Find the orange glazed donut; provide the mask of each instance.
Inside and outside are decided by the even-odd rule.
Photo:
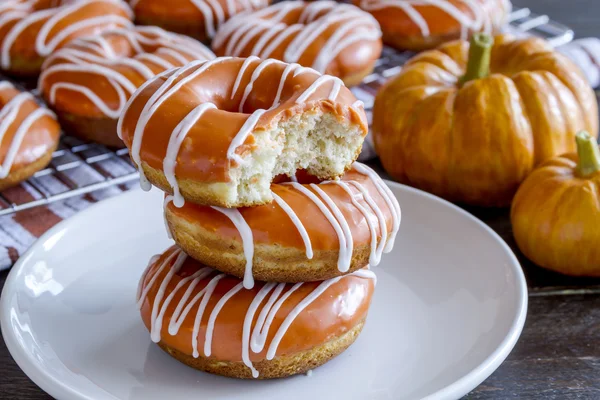
[[[38,171],[42,169],[50,162],[52,155],[58,144],[60,133],[60,128],[51,111],[38,105],[30,93],[20,91],[7,81],[1,81],[0,86],[0,191],[16,184],[28,178]]]
[[[239,378],[277,378],[302,373],[319,366],[341,353],[357,338],[366,319],[376,281],[375,273],[365,268],[347,275],[320,282],[291,284],[259,282],[253,289],[245,289],[239,279],[220,273],[193,260],[175,246],[153,258],[141,279],[138,291],[138,301],[143,321],[151,334],[151,340],[178,360],[195,368],[215,374]]]
[[[468,34],[482,31],[488,33],[499,30],[505,23],[512,7],[510,0],[361,0],[353,0],[354,4],[369,12],[377,19],[383,32],[383,39],[386,44],[397,48],[417,51],[436,47],[445,42],[460,38],[465,39]]]
[[[0,5],[0,65],[2,70],[12,74],[23,76],[33,76],[38,74],[44,59],[56,50],[75,38],[85,35],[96,35],[104,29],[131,25],[132,13],[128,6],[120,0],[4,0]]]
[[[148,0],[128,0],[135,13],[136,23],[144,25],[157,25],[167,30],[189,35],[203,41],[211,39],[222,23],[238,13],[260,9],[269,5],[270,0]]]
[[[263,58],[273,58],[310,67],[320,72],[340,77],[349,86],[359,84],[365,76],[372,72],[375,62],[380,56],[382,47],[380,30],[377,21],[369,14],[352,5],[323,0],[311,3],[301,1],[283,2],[252,13],[247,13],[234,17],[220,28],[212,44],[213,49],[218,56],[248,56],[253,55]]]
[[[165,203],[165,216],[171,236],[185,252],[196,259],[221,271],[244,279],[245,288],[252,287],[253,279],[280,282],[301,282],[327,279],[360,269],[366,265],[377,266],[383,253],[391,251],[400,222],[400,208],[395,196],[377,174],[364,164],[354,163],[353,168],[339,180],[323,182],[319,184],[304,184],[293,182],[272,185],[274,202],[265,205],[236,209],[201,206],[188,202],[180,209],[171,202],[173,196],[167,196]]]
[[[43,66],[38,86],[43,97],[56,112],[63,127],[66,131],[87,140],[95,141],[113,147],[123,147],[123,142],[117,137],[116,130],[117,120],[131,94],[147,80],[168,69],[185,65],[194,60],[205,60],[214,58],[214,54],[202,44],[190,38],[168,32],[156,27],[130,27],[108,30],[101,34],[77,39],[56,52],[47,59]]]
[[[247,59],[225,57],[207,61],[194,62],[185,67],[162,74],[144,84],[130,99],[119,120],[118,132],[130,151],[131,158],[140,171],[142,187],[149,190],[149,182],[174,195],[176,204],[181,206],[184,198],[199,204],[229,207],[251,206],[273,201],[269,185],[274,177],[282,174],[293,176],[298,169],[306,169],[308,173],[322,179],[330,179],[342,175],[359,153],[368,128],[363,106],[338,78],[320,74],[312,69],[271,59],[263,60],[253,57]]]

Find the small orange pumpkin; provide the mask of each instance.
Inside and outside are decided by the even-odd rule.
[[[569,275],[600,277],[600,154],[596,140],[583,131],[577,135],[577,153],[570,153],[550,159],[532,172],[516,193],[511,210],[511,218],[515,240],[525,256],[540,266]]]
[[[385,84],[376,97],[373,113],[373,136],[376,150],[386,171],[396,180],[428,191],[453,201],[483,206],[509,206],[519,185],[537,164],[555,155],[574,150],[574,133],[584,129],[596,137],[598,133],[597,102],[594,93],[577,67],[562,55],[556,52],[544,41],[536,38],[518,39],[503,35],[493,38],[484,34],[475,34],[470,42],[456,41],[418,55],[409,61],[398,75]]]

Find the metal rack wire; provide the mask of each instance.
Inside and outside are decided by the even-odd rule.
[[[83,142],[73,137],[63,135],[58,149],[53,155],[53,159],[48,167],[38,172],[31,178],[20,185],[30,194],[27,198],[11,196],[11,188],[0,193],[0,216],[82,195],[115,186],[125,191],[139,176],[130,160],[126,149],[110,149],[99,144]],[[511,14],[509,31],[519,34],[530,34],[547,39],[554,47],[570,42],[574,35],[572,30],[561,24],[550,20],[548,16],[535,14],[526,8],[514,10]],[[400,52],[389,47],[385,47],[373,73],[365,78],[362,84],[352,89],[357,98],[363,101],[370,123],[374,97],[380,86],[390,77],[398,73],[403,65],[414,53],[410,52]],[[365,151],[372,151],[368,142]]]

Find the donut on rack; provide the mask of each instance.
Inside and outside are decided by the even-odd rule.
[[[275,176],[281,175],[294,176],[297,169],[306,169],[308,173],[321,179],[332,179],[342,175],[359,154],[364,137],[367,133],[367,121],[362,103],[356,99],[339,78],[321,74],[312,69],[271,59],[223,57],[208,61],[198,61],[181,68],[163,73],[145,83],[129,100],[119,120],[118,132],[130,151],[131,158],[140,171],[142,186],[149,189],[149,182],[174,195],[174,204],[181,207],[186,199],[199,204],[227,207],[260,205],[274,200],[269,186]]]
[[[252,13],[245,13],[232,18],[220,28],[212,43],[213,49],[218,56],[257,56],[261,58],[273,58],[310,67],[320,72],[339,77],[349,86],[359,84],[365,76],[371,73],[382,49],[381,32],[377,21],[369,14],[352,5],[323,0],[318,2],[286,1]]]
[[[165,216],[169,231],[176,243],[190,256],[221,271],[244,279],[244,287],[252,287],[254,279],[265,281],[288,282],[306,282],[327,279],[360,269],[366,265],[377,266],[383,253],[391,251],[400,222],[400,208],[395,196],[375,172],[363,164],[354,163],[351,169],[339,180],[302,184],[303,178],[293,182],[273,184],[271,188],[275,202],[259,206],[236,209],[202,206],[188,202],[181,208],[174,205],[171,196],[167,196],[165,202]]]
[[[71,40],[84,35],[95,35],[106,29],[130,25],[133,15],[128,5],[120,0],[3,0],[0,4],[0,66],[3,71],[24,77],[29,77],[37,75],[44,60],[48,56]]]
[[[212,52],[202,44],[188,37],[168,32],[156,27],[128,27],[108,30],[99,35],[80,38],[75,40],[50,56],[43,65],[38,87],[40,92],[48,104],[55,110],[63,127],[68,133],[113,147],[122,147],[123,143],[117,136],[116,131],[117,119],[131,94],[147,80],[168,69],[185,65],[194,60],[206,60],[214,58]]]
[[[305,372],[321,365],[344,351],[358,336],[366,319],[376,281],[374,273],[368,269],[361,269],[350,274],[320,282],[291,284],[259,282],[253,289],[245,289],[239,279],[220,273],[199,263],[175,246],[152,259],[141,279],[138,291],[138,301],[143,321],[151,334],[151,339],[169,354],[185,364],[210,373],[239,378],[278,378]]]
[[[167,30],[188,35],[202,41],[211,39],[219,27],[232,16],[243,12],[256,10],[268,6],[271,0],[142,0],[128,0],[135,13],[137,23],[143,25],[154,25],[159,26]]]
[[[37,104],[34,98],[30,93],[19,90],[11,83],[3,80],[0,84],[0,191],[16,184],[28,178],[38,171],[42,169],[50,162],[52,155],[58,144],[60,133],[60,128],[53,113],[49,110]]]
[[[352,2],[374,16],[382,27],[384,43],[397,48],[418,51],[436,47],[445,42],[459,38],[464,39],[470,34],[476,32],[492,33],[498,31],[505,24],[512,7],[510,0],[356,0]]]

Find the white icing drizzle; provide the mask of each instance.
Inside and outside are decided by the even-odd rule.
[[[252,231],[247,223],[238,209],[232,208],[224,208],[215,206],[211,206],[211,208],[227,216],[238,230],[241,237],[246,263],[243,282],[245,288],[250,289],[254,286],[254,280],[252,271],[254,252],[254,241]]]
[[[10,68],[12,61],[10,52],[17,38],[28,28],[41,21],[41,27],[35,39],[34,50],[42,57],[48,56],[55,51],[59,44],[69,36],[81,30],[88,30],[94,27],[98,29],[114,28],[124,26],[132,26],[130,19],[132,15],[131,9],[123,2],[118,0],[89,0],[67,3],[62,6],[45,10],[30,12],[30,6],[26,7],[29,12],[21,11],[10,11],[0,14],[0,30],[10,21],[19,20],[9,30],[0,46],[0,64],[4,70]],[[97,16],[77,21],[62,28],[49,39],[50,34],[60,23],[91,3],[102,3],[115,5],[121,8],[129,18],[117,15],[109,15]]]
[[[172,240],[172,233],[169,226],[166,216],[166,212],[163,212],[163,220],[167,234],[168,238]],[[163,204],[163,211],[167,209],[168,204],[173,201],[173,195],[171,195],[167,194],[164,199]]]
[[[184,199],[179,190],[179,186],[175,174],[175,169],[177,157],[182,143],[188,133],[197,121],[201,118],[205,111],[218,108],[212,103],[208,102],[200,105],[195,108],[178,124],[170,138],[165,157],[163,161],[163,171],[167,182],[171,185],[173,192],[173,204],[180,209],[184,204]]]
[[[242,126],[236,135],[233,139],[227,151],[227,155],[228,159],[233,160],[240,164],[244,163],[243,162],[243,158],[234,152],[235,150],[244,143],[247,138],[252,132],[254,128],[258,122],[260,118],[267,110],[263,109],[258,109],[252,113]]]
[[[352,167],[356,171],[369,177],[374,183],[379,193],[385,201],[388,208],[391,211],[393,219],[392,230],[384,251],[386,254],[392,251],[396,235],[399,229],[401,218],[401,210],[396,198],[389,188],[381,179],[377,173],[369,167],[359,162],[355,162]]]
[[[226,0],[227,10],[223,7],[224,0],[189,0],[203,15],[204,21],[205,32],[208,38],[212,38],[221,25],[229,18],[237,13],[238,8],[242,9],[239,11],[250,11],[265,7],[270,3],[266,0]],[[143,7],[144,0],[130,0],[130,4],[132,8]]]
[[[341,88],[343,85],[343,81],[336,77],[328,75],[322,75],[316,80],[305,90],[303,94],[296,99],[296,103],[298,104],[306,102],[309,97],[323,84],[329,81],[333,81],[332,89],[328,98],[329,100],[334,101],[337,97]]]
[[[53,113],[48,109],[40,107],[32,112],[20,122],[13,136],[3,161],[0,165],[0,179],[6,178],[10,172],[19,149],[25,137],[29,132],[31,128],[37,121],[46,116],[51,118],[55,118]],[[0,111],[0,146],[9,128],[15,124],[21,108],[25,102],[30,101],[36,102],[31,94],[27,92],[21,92],[11,99]],[[4,90],[10,88],[15,89],[13,85],[8,81],[4,81],[0,83],[0,90]]]
[[[239,112],[243,112],[243,107],[248,97],[252,91],[255,82],[260,76],[264,69],[268,66],[276,63],[281,64],[285,64],[279,60],[271,59],[267,59],[262,62],[257,66],[252,74],[249,82],[246,86],[239,108]],[[278,98],[273,101],[273,105],[275,105]],[[282,76],[279,82],[283,81],[283,74]],[[281,82],[279,87],[282,87]]]
[[[385,218],[381,210],[369,193],[362,185],[355,181],[349,181],[348,183],[341,181],[330,181],[338,185],[343,188],[346,193],[350,196],[352,203],[364,216],[370,231],[371,239],[371,249],[369,263],[372,266],[378,266],[387,240],[387,226]],[[374,216],[379,221],[379,230],[382,237],[378,245],[377,243],[377,233],[372,220]],[[363,206],[357,199],[365,200],[370,208],[370,210]],[[360,191],[357,195],[350,189],[349,183]]]
[[[273,101],[273,106],[271,107],[275,107],[280,104],[279,103],[284,86],[285,83],[290,72],[292,72],[301,66],[298,64],[288,64],[284,70],[281,77],[276,95],[276,96]]]
[[[283,338],[289,327],[300,313],[322,294],[332,285],[348,276],[356,276],[368,279],[375,279],[375,274],[369,270],[360,270],[349,274],[322,281],[316,289],[314,290],[299,303],[292,310],[284,320],[277,331],[269,347],[268,348],[266,356],[267,360],[271,360],[275,357],[278,346],[280,342]]]
[[[289,217],[296,227],[303,241],[305,246],[307,259],[313,259],[313,253],[311,241],[309,236],[304,226],[296,214],[293,210],[280,196],[273,192],[272,194],[275,201]]]
[[[379,264],[383,253],[391,252],[401,221],[401,210],[396,198],[377,173],[365,165],[355,162],[352,168],[357,172],[368,177],[376,188],[377,192],[384,202],[392,217],[392,225],[389,229],[383,210],[361,182],[353,180],[326,181],[319,184],[302,185],[294,179],[290,182],[282,183],[290,186],[311,200],[316,205],[335,231],[339,242],[339,249],[337,267],[340,272],[346,272],[350,269],[354,247],[354,241],[348,220],[334,201],[319,185],[330,184],[339,185],[350,198],[352,203],[364,217],[370,231],[370,247],[369,264],[375,266]],[[219,207],[211,207],[228,216],[240,233],[246,259],[245,278],[249,280],[252,275],[252,265],[254,242],[251,229],[240,212],[236,209],[223,209]],[[298,231],[305,246],[307,259],[312,259],[313,253],[311,238],[302,222],[293,209],[276,193],[272,192],[275,202],[288,216]]]
[[[339,271],[344,272],[349,270],[352,257],[353,243],[351,232],[349,230],[347,222],[344,220],[345,224],[342,228],[339,221],[321,199],[304,186],[295,182],[287,183],[313,201],[330,223],[334,229],[338,238],[340,244],[339,248],[338,261],[337,266]],[[310,184],[313,189],[319,185]],[[324,196],[331,201],[330,197],[326,195]]]
[[[127,110],[135,100],[139,94],[143,92],[143,90],[154,82],[154,80],[148,80],[141,85],[136,92],[132,95],[124,106],[124,110]],[[118,119],[117,128],[117,136],[121,139],[123,139],[122,135],[122,131],[123,117],[125,114],[125,112],[122,112]],[[171,74],[175,72],[175,69],[171,69],[163,72],[157,75],[155,79],[160,79]]]
[[[218,284],[225,276],[207,267],[201,268],[191,275],[181,278],[165,299],[165,293],[172,279],[182,266],[187,256],[178,248],[163,259],[163,261],[149,277],[151,268],[157,261],[156,256],[152,258],[148,267],[144,273],[138,292],[138,307],[142,306],[152,288],[159,285],[152,305],[150,327],[151,339],[155,342],[161,341],[161,332],[164,327],[164,316],[169,306],[177,294],[185,288],[184,292],[176,306],[166,329],[170,335],[176,335],[187,317],[191,313],[194,306],[198,303],[192,334],[192,357],[199,357],[198,338],[201,323],[206,307]],[[243,362],[251,371],[254,378],[259,376],[250,359],[250,351],[256,354],[262,352],[267,344],[267,340],[274,319],[286,300],[305,283],[292,284],[268,282],[258,291],[248,308],[244,317],[241,348]],[[332,285],[348,277],[356,277],[373,280],[376,285],[376,276],[370,269],[362,269],[346,275],[323,281],[293,308],[280,325],[268,347],[266,358],[270,360],[275,357],[279,344],[291,325],[300,313],[320,296]],[[212,355],[212,343],[215,324],[219,314],[230,299],[245,288],[241,281],[220,298],[208,317],[203,352],[205,357]],[[215,274],[204,287],[190,300],[191,295],[201,280],[209,278],[211,274]],[[252,324],[260,307],[260,311],[254,326]],[[160,284],[158,280],[159,275],[164,275]],[[143,287],[145,281],[149,282]],[[170,268],[165,274],[166,268]]]
[[[246,58],[242,64],[234,82],[234,84],[231,95],[231,99],[233,99],[238,89],[245,72],[249,65],[255,61],[259,60],[259,58],[255,56],[251,56],[247,58]]]
[[[168,60],[177,62],[177,66],[184,65],[194,59],[212,59],[215,55],[202,45],[194,40],[170,33],[155,27],[137,27],[133,29],[112,29],[103,33],[106,37],[115,36],[125,38],[137,54],[131,58],[117,56],[110,43],[102,36],[93,36],[76,39],[69,46],[54,53],[45,62],[38,86],[41,92],[51,79],[48,102],[55,105],[57,90],[69,90],[83,94],[99,110],[107,117],[116,119],[120,116],[128,98],[138,87],[126,76],[126,71],[138,73],[140,81],[146,81],[156,75],[146,63],[166,69],[176,66]],[[115,110],[109,107],[106,94],[93,92],[88,86],[52,79],[59,73],[66,72],[91,74],[107,81],[117,94],[119,101]],[[58,63],[48,67],[47,66],[58,61]],[[155,53],[145,53],[151,50]]]
[[[482,31],[487,33],[491,33],[492,29],[503,24],[511,9],[511,4],[509,0],[502,1],[502,8],[503,12],[498,11],[494,12],[490,12],[490,5],[497,0],[457,0],[466,5],[471,13],[466,13],[447,0],[362,0],[360,4],[361,8],[368,11],[372,11],[390,8],[400,8],[419,29],[423,37],[430,37],[430,28],[427,22],[417,8],[426,6],[433,7],[437,7],[459,23],[461,27],[461,38],[465,39],[469,32],[473,32]]]
[[[323,74],[329,65],[343,50],[360,41],[379,40],[381,33],[377,21],[369,14],[352,5],[346,4],[339,4],[334,1],[323,0],[306,4],[302,2],[283,2],[253,13],[236,16],[222,26],[215,38],[213,48],[219,48],[227,41],[224,51],[227,55],[236,56],[252,54],[265,58],[270,57],[288,37],[293,36],[284,50],[283,61],[290,63],[297,62],[317,37],[335,25],[335,30],[327,35],[327,39],[313,62],[312,67]],[[287,15],[303,7],[303,10],[297,24],[287,26],[282,22]],[[243,51],[253,40],[257,42],[248,53]]]
[[[175,70],[150,98],[143,108],[136,125],[133,137],[130,153],[133,160],[138,167],[140,175],[140,184],[143,190],[149,191],[151,187],[150,182],[146,178],[142,168],[140,152],[145,128],[151,118],[162,103],[168,99],[173,94],[180,90],[183,86],[196,77],[201,74],[212,65],[225,61],[228,58],[220,58],[208,61],[195,61],[182,68]],[[188,71],[199,66],[201,67],[183,79],[174,85],[175,80]],[[142,89],[139,89],[138,94]]]

